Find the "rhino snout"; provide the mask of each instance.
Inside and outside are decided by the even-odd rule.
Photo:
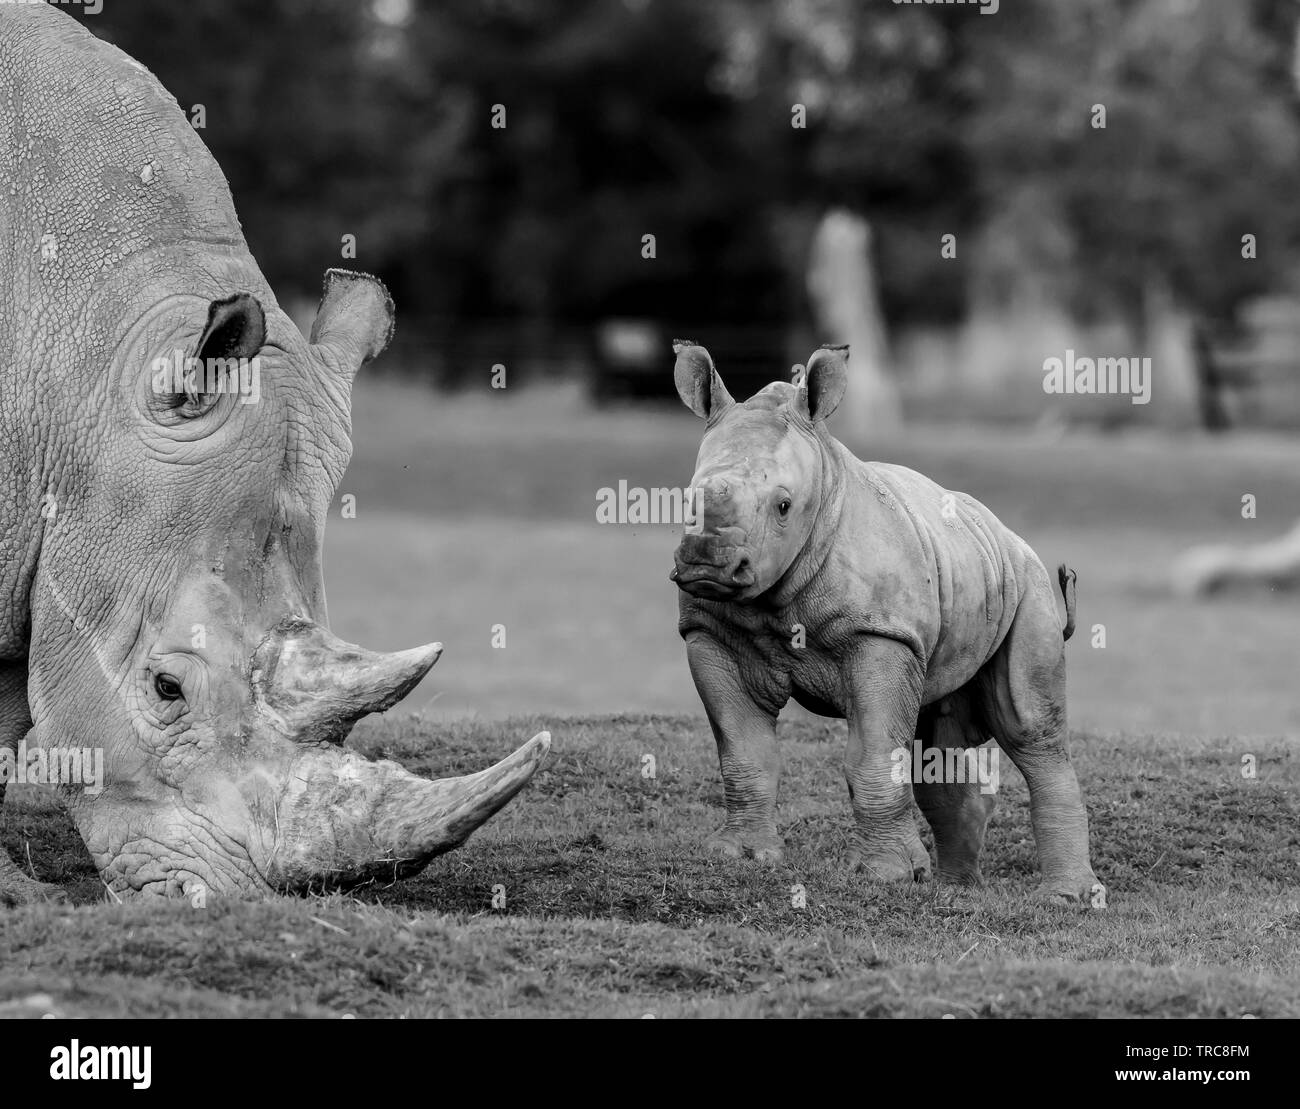
[[[674,556],[675,568],[671,578],[684,592],[707,599],[726,599],[753,585],[756,580],[756,574],[747,548],[717,535],[701,535],[689,534],[684,536]]]

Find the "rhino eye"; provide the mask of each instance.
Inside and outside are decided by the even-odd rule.
[[[185,393],[173,407],[174,411],[183,419],[194,419],[206,413],[216,402],[217,398],[214,394],[196,393]]]
[[[170,675],[164,674],[158,674],[155,678],[154,686],[159,697],[166,701],[175,701],[181,699],[183,692],[180,683]]]
[[[778,505],[778,511],[781,517],[787,516],[791,508],[791,500],[787,498],[781,501]]]

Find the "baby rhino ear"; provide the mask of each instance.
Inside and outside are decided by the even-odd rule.
[[[847,362],[849,355],[849,346],[823,346],[812,354],[800,379],[796,379],[797,403],[813,422],[824,420],[839,406],[847,386]]]
[[[674,340],[673,347],[676,357],[674,377],[677,390],[684,404],[700,417],[711,420],[734,402],[717,371],[706,349],[687,340]]]

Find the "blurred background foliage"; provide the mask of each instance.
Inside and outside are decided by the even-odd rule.
[[[1050,311],[1077,322],[1116,321],[1141,338],[1152,291],[1212,326],[1230,325],[1250,298],[1291,288],[1299,234],[1295,0],[1004,0],[992,17],[973,7],[903,5],[881,0],[309,0],[138,0],[108,4],[85,24],[148,65],[186,108],[205,106],[204,138],[228,176],[252,251],[287,304],[315,297],[322,269],[344,263],[383,275],[399,302],[399,366],[446,383],[487,380],[486,365],[499,361],[553,371],[582,358],[572,339],[608,317],[654,318],[685,334],[714,327],[810,328],[805,275],[811,231],[825,210],[844,206],[870,220],[881,307],[891,335],[912,328],[956,326],[977,312]],[[959,264],[940,256],[940,237],[956,234]],[[357,259],[339,262],[342,235],[356,235]],[[1241,236],[1257,235],[1257,258],[1242,259]],[[642,235],[656,235],[656,259],[642,258]],[[496,104],[508,112],[504,130],[490,126]],[[806,107],[806,127],[792,127],[794,105]],[[1105,105],[1106,129],[1092,126],[1096,104]]]

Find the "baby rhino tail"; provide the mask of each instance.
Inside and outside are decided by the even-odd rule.
[[[1077,576],[1076,572],[1069,568],[1064,563],[1058,567],[1058,579],[1065,603],[1066,609],[1066,621],[1063,631],[1063,640],[1068,641],[1075,629],[1076,586]]]

